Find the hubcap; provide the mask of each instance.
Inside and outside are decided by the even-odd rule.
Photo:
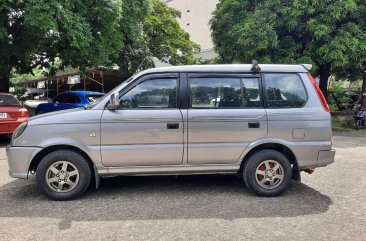
[[[256,169],[255,175],[257,183],[263,188],[268,189],[273,189],[277,187],[282,183],[284,176],[284,171],[282,165],[278,162],[274,160],[266,160],[259,164],[257,168]]]
[[[46,172],[45,179],[48,185],[53,191],[60,192],[66,192],[70,191],[78,184],[79,180],[79,174],[78,170],[75,165],[68,161],[58,161],[50,165]]]

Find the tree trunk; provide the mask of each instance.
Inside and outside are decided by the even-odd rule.
[[[320,75],[319,87],[323,94],[326,99],[328,98],[328,80],[330,76],[330,65],[322,65],[320,66],[319,67],[319,77]]]
[[[1,70],[0,68],[0,92],[3,92],[8,93],[9,91],[9,89],[10,85],[9,86],[10,78],[10,70]]]
[[[363,69],[364,73],[363,71],[363,81],[361,91],[361,106],[366,107],[366,64],[364,64]]]

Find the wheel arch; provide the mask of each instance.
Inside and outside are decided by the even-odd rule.
[[[41,160],[47,155],[52,152],[59,150],[68,150],[73,151],[80,154],[81,155],[85,158],[90,166],[91,169],[94,176],[94,164],[92,160],[86,152],[81,149],[71,145],[52,145],[46,147],[36,154],[33,158],[30,164],[29,169],[30,173],[35,173],[36,170]]]
[[[299,170],[298,165],[297,159],[293,151],[288,147],[286,145],[274,142],[269,142],[271,143],[263,143],[256,146],[249,150],[244,156],[241,163],[239,172],[243,172],[242,171],[245,164],[252,155],[257,152],[263,150],[274,150],[279,152],[286,156],[290,162],[290,163],[293,167],[292,172],[293,179],[299,181],[301,179]]]

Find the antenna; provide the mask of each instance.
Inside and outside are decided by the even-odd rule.
[[[252,66],[251,71],[254,72],[260,72],[261,70],[261,68],[259,66],[257,61],[253,59],[252,62]]]
[[[139,72],[140,68],[145,61],[145,60],[149,58],[151,56],[146,56],[142,61],[135,71],[134,74],[138,73]]]

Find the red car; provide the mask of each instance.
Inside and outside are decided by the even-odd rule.
[[[26,108],[25,109],[22,105],[13,95],[5,93],[0,93],[0,134],[12,134],[18,126],[22,123],[28,118],[29,118],[29,114]]]

